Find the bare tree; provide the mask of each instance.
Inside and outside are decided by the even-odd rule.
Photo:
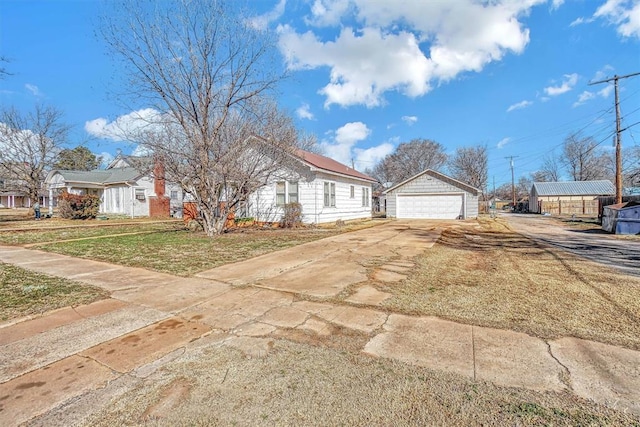
[[[468,147],[458,148],[454,156],[449,160],[448,167],[453,177],[483,191],[484,193],[488,178],[488,154],[486,145],[480,145],[473,147]]]
[[[256,29],[238,8],[236,2],[175,0],[170,2],[125,2],[124,7],[105,21],[102,33],[109,47],[125,63],[131,84],[129,94],[151,105],[158,112],[148,119],[148,127],[129,138],[148,148],[164,162],[168,179],[179,183],[197,206],[206,235],[213,236],[223,231],[229,213],[280,169],[295,151],[299,139],[290,119],[277,109],[270,95],[284,75],[275,66],[280,63],[273,39],[267,32]]]
[[[543,157],[543,161],[541,169],[535,173],[534,181],[539,182],[556,182],[560,181],[561,175],[561,165],[556,154],[552,152],[548,154]]]
[[[0,175],[14,186],[16,191],[25,191],[33,202],[38,199],[45,171],[53,165],[62,146],[66,142],[70,127],[62,122],[62,114],[58,109],[49,106],[37,105],[33,111],[24,114],[13,108],[6,109],[0,112]]]
[[[566,138],[563,145],[563,151],[560,159],[562,163],[566,168],[573,180],[578,181],[583,181],[603,179],[609,178],[611,174],[609,170],[611,161],[610,157],[605,154],[598,154],[596,150],[598,143],[591,137],[582,137],[578,134],[573,134]]]
[[[415,139],[407,143],[403,143],[399,144],[394,153],[385,156],[374,168],[371,172],[373,177],[383,184],[388,183],[396,184],[428,169],[437,170],[441,169],[445,164],[448,159],[443,146],[437,142],[425,139]]]

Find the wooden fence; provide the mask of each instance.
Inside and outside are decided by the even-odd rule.
[[[540,212],[547,212],[553,215],[591,215],[596,216],[599,212],[599,200],[577,200],[573,201],[569,200],[563,200],[555,201],[543,201],[539,202],[541,206]]]
[[[607,206],[615,204],[615,196],[602,196],[598,198],[599,205],[598,212],[598,217],[602,217],[603,210],[604,206]],[[631,201],[635,201],[640,202],[640,196],[623,196],[622,201],[623,203]]]

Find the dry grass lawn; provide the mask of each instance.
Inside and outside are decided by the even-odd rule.
[[[171,220],[157,221],[146,218],[133,220],[126,218],[105,221],[93,220],[83,221],[54,218],[35,221],[26,215],[26,210],[17,213],[7,210],[0,212],[0,244],[11,245],[20,245],[77,257],[93,259],[120,265],[145,268],[176,275],[187,276],[225,264],[247,259],[267,253],[337,234],[374,226],[383,222],[369,220],[349,222],[340,226],[329,224],[318,227],[304,227],[293,229],[267,228],[238,228],[212,239],[200,232],[187,229],[182,221]]]
[[[571,336],[624,346],[633,349],[640,349],[640,279],[616,273],[610,269],[547,246],[543,246],[508,229],[501,220],[483,220],[479,226],[446,230],[433,248],[417,258],[417,267],[412,275],[400,285],[387,286],[383,289],[395,295],[386,305],[387,309],[411,314],[432,315],[464,323],[518,331],[547,339],[563,336]]]
[[[105,403],[104,408],[84,422],[88,426],[138,425],[151,426],[269,426],[277,425],[306,426],[422,426],[430,425],[491,426],[534,426],[545,425],[568,426],[638,425],[640,418],[585,401],[567,393],[543,393],[495,386],[488,383],[471,381],[455,375],[436,372],[391,361],[334,349],[318,347],[282,340],[273,340],[268,342],[269,354],[259,358],[247,357],[239,351],[225,346],[210,345],[193,354],[185,354],[181,361],[167,366],[149,378],[139,381],[134,389]]]
[[[29,315],[39,314],[62,307],[86,304],[108,297],[108,293],[102,289],[84,284],[33,272],[11,265],[0,263],[0,322]]]

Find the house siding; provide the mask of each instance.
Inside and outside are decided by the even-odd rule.
[[[307,224],[334,222],[338,220],[351,220],[371,217],[371,184],[364,181],[322,173],[318,173],[313,177],[299,177],[281,174],[259,190],[250,197],[247,212],[257,220],[263,222],[280,222],[284,213],[284,208],[276,206],[276,182],[285,180],[292,181],[298,181],[298,196],[299,202],[302,206],[303,222]],[[324,207],[324,186],[325,182],[335,183],[335,207]],[[369,193],[368,206],[362,206],[362,188],[367,188]],[[350,197],[352,184],[354,188],[354,198]]]
[[[443,181],[426,173],[406,183],[393,190],[386,193],[386,211],[387,217],[397,217],[397,197],[401,194],[431,194],[435,195],[456,194],[463,195],[463,199],[465,218],[473,218],[478,216],[478,196],[447,182]]]

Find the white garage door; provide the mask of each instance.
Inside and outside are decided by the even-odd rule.
[[[397,218],[404,218],[409,219],[413,218],[436,219],[456,219],[463,214],[463,195],[398,195],[397,202]]]

